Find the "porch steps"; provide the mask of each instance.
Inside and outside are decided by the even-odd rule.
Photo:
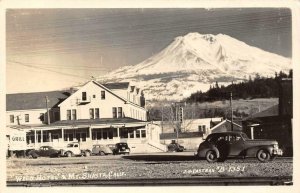
[[[167,146],[156,142],[150,141],[148,141],[148,145],[151,147],[155,148],[156,149],[160,151],[158,152],[167,152]]]
[[[156,145],[151,144],[148,142],[144,143],[128,143],[129,146],[131,150],[131,153],[153,153],[164,152],[166,151],[162,148]]]

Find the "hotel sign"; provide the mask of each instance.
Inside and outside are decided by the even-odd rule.
[[[25,131],[17,130],[13,130],[10,132],[9,149],[10,150],[26,150],[27,146],[26,141],[26,133]]]

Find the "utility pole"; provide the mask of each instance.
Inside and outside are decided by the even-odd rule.
[[[49,99],[48,101],[48,96],[44,97],[46,98],[46,102],[47,116],[47,124],[50,125],[50,117],[48,105]]]
[[[232,92],[230,92],[230,101],[231,115],[231,131],[233,131],[233,112],[232,99]]]

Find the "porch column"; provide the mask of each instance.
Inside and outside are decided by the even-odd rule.
[[[41,145],[43,145],[43,130],[41,128]]]
[[[62,142],[64,142],[64,129],[62,127],[61,131],[62,130],[61,134],[62,132]]]
[[[89,130],[89,137],[91,141],[92,139],[92,127],[90,125]]]
[[[251,133],[251,139],[254,139],[254,127],[250,127]]]
[[[117,127],[117,137],[120,137],[120,129],[121,128]]]
[[[34,133],[34,138],[35,140],[34,143],[35,148],[37,144],[37,135],[36,137],[37,133],[35,128]]]

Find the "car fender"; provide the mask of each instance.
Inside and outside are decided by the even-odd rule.
[[[267,150],[270,154],[271,156],[272,154],[273,147],[268,145],[266,146],[259,146],[251,147],[246,150],[246,156],[249,157],[255,157],[257,156],[257,152],[262,149]]]

